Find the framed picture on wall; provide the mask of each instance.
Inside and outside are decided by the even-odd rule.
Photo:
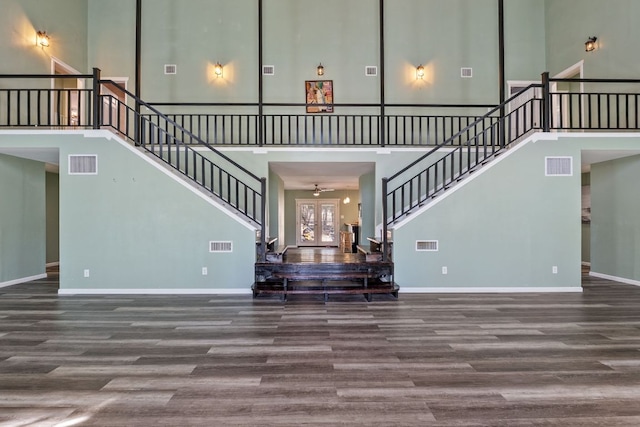
[[[305,81],[306,111],[308,113],[333,113],[333,105],[327,105],[329,104],[333,104],[334,100],[333,87],[333,80],[309,80]]]

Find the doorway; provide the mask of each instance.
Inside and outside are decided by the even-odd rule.
[[[296,244],[299,246],[338,246],[338,237],[339,199],[325,199],[321,200],[309,199],[296,199]]]
[[[62,79],[51,78],[51,89],[54,89],[54,95],[51,99],[51,122],[54,126],[69,127],[75,127],[85,125],[86,118],[80,116],[86,113],[86,100],[80,95],[85,87],[85,83],[83,79]],[[51,57],[51,75],[69,75],[80,74],[80,72],[57,58]]]

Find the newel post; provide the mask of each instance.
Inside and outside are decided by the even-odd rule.
[[[550,89],[549,72],[543,72],[542,75],[542,130],[545,132],[549,132],[551,123],[551,102]]]
[[[387,239],[388,231],[387,225],[388,223],[387,196],[388,179],[386,178],[382,178],[382,242],[382,258],[383,262],[388,262],[388,237]]]
[[[260,208],[261,210],[260,215],[261,227],[260,234],[259,255],[258,253],[259,262],[266,262],[266,242],[267,238],[266,233],[266,207],[267,189],[267,185],[266,178],[262,177],[260,180],[261,184],[261,204]]]
[[[92,119],[93,125],[93,129],[100,129],[101,125],[100,121],[101,117],[101,109],[100,86],[101,70],[98,68],[93,68],[93,83],[92,87],[93,91],[93,115]]]

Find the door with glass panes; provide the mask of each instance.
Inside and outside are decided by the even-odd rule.
[[[296,199],[296,244],[299,246],[338,246],[338,219],[339,215],[338,211],[339,199]]]

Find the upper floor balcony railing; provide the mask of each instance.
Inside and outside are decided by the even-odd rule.
[[[304,113],[307,104],[264,103],[262,116],[256,103],[198,103],[156,103],[152,105],[181,126],[212,145],[235,146],[245,145],[254,146],[343,146],[356,147],[387,146],[400,147],[433,146],[441,141],[449,138],[476,121],[481,120],[487,125],[497,122],[498,116],[485,114],[492,105],[416,104],[385,104],[384,109],[378,104],[332,104],[327,106],[334,113]],[[451,145],[463,144],[465,136],[461,135],[456,139],[450,140]],[[179,130],[170,128],[165,130],[171,134]],[[157,119],[150,113],[149,118],[153,123]]]

